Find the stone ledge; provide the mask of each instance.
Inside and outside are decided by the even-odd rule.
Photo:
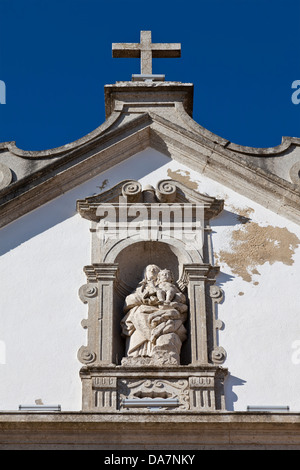
[[[137,414],[133,412],[119,412],[115,413],[103,412],[96,413],[92,412],[26,412],[10,411],[8,412],[0,412],[0,430],[7,428],[16,429],[20,426],[24,425],[29,427],[38,425],[51,427],[62,426],[74,427],[81,426],[102,429],[109,427],[119,426],[123,424],[130,427],[140,426],[142,424],[148,427],[159,426],[170,428],[174,425],[188,425],[205,427],[216,426],[224,428],[243,427],[260,427],[265,426],[269,428],[284,427],[289,427],[298,428],[300,437],[300,413],[235,412],[224,412],[220,411],[212,412],[197,412],[177,413],[173,411],[166,412],[162,411],[148,412],[150,411],[141,411]]]
[[[171,412],[142,412],[138,414],[130,413],[123,414],[70,412],[49,413],[1,412],[0,417],[0,450],[152,450],[236,450],[295,450],[300,449],[300,413],[294,413],[282,414],[278,413],[248,412],[224,412],[185,414],[178,415]]]

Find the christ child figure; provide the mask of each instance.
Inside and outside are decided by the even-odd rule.
[[[154,344],[157,338],[157,337],[163,334],[171,333],[175,331],[177,325],[174,321],[179,319],[181,315],[179,311],[174,308],[174,300],[176,303],[176,294],[181,293],[174,283],[174,277],[172,271],[164,269],[158,273],[157,280],[157,288],[156,293],[159,305],[161,310],[150,315],[150,323],[153,329],[152,332],[151,339]]]
[[[170,304],[174,300],[176,295],[179,291],[174,283],[174,277],[172,271],[167,269],[163,269],[158,273],[157,280],[158,284],[156,293],[158,300],[160,304]]]

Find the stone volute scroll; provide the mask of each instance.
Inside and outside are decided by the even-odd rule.
[[[137,181],[125,180],[103,193],[77,201],[77,211],[90,222],[92,262],[83,268],[88,281],[79,290],[80,299],[87,305],[88,315],[81,323],[87,334],[87,344],[79,348],[78,359],[83,365],[80,372],[82,383],[82,410],[110,412],[148,412],[149,404],[158,399],[163,410],[200,412],[225,409],[223,384],[228,370],[221,367],[226,358],[226,352],[218,343],[218,331],[222,324],[217,315],[217,307],[223,298],[222,291],[215,283],[220,268],[213,265],[210,219],[218,215],[223,209],[223,201],[197,192],[176,181],[167,179],[157,182],[156,187],[148,185],[144,187]]]
[[[12,172],[10,168],[6,165],[2,163],[0,163],[0,190],[5,188],[10,185],[10,184],[12,181]]]

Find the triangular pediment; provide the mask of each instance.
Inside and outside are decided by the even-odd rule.
[[[110,99],[110,113],[104,124],[83,138],[62,147],[42,152],[28,152],[18,149],[13,142],[0,144],[1,155],[8,172],[15,173],[14,164],[18,169],[18,178],[6,178],[7,185],[0,190],[0,227],[5,225],[32,210],[125,161],[134,155],[150,147],[196,171],[222,184],[295,222],[300,223],[300,194],[299,185],[289,180],[285,172],[281,178],[278,168],[283,167],[283,159],[298,175],[294,153],[299,145],[299,139],[285,138],[280,146],[268,149],[252,149],[235,145],[205,129],[195,122],[187,111],[184,99],[162,99],[164,90],[160,90],[158,85],[153,89],[139,86],[139,91],[145,93],[148,101],[139,100],[133,92],[129,93],[125,85],[119,93],[127,95],[123,103],[118,99]],[[186,89],[182,90],[180,85],[172,85],[174,94],[186,93]],[[136,101],[132,102],[134,96]]]

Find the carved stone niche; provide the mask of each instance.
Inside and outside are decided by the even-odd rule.
[[[199,193],[174,180],[161,180],[155,188],[148,186],[142,188],[139,182],[125,180],[106,192],[77,201],[77,209],[81,216],[91,221],[92,249],[91,264],[83,268],[88,282],[79,289],[80,300],[88,304],[88,318],[82,321],[83,328],[87,329],[87,344],[79,349],[78,358],[84,364],[80,373],[83,390],[83,410],[111,412],[149,412],[149,403],[160,403],[161,409],[176,412],[225,410],[223,382],[228,371],[221,366],[226,358],[226,352],[218,343],[218,330],[223,326],[217,315],[217,304],[223,300],[223,291],[215,284],[219,268],[213,265],[213,259],[210,220],[223,210],[223,201]]]

